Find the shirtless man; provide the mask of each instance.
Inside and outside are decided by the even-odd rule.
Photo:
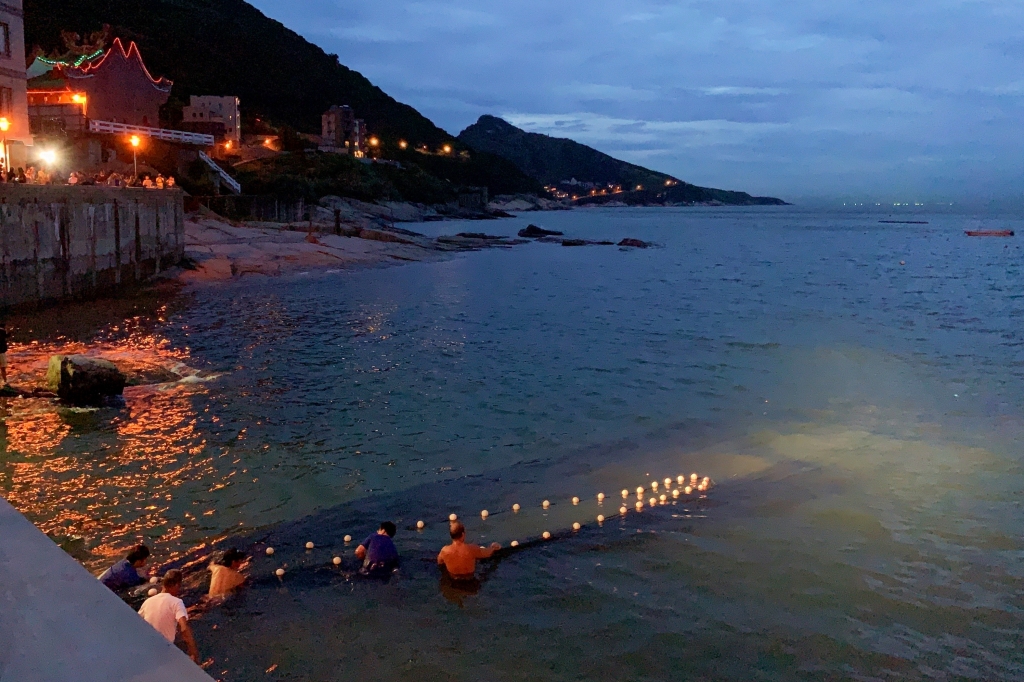
[[[490,558],[493,553],[501,548],[501,544],[493,543],[487,548],[476,545],[465,544],[465,526],[457,521],[450,524],[451,544],[442,548],[437,559],[439,566],[443,566],[452,578],[458,580],[473,579],[475,572],[476,560]]]

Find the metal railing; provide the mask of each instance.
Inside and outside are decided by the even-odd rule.
[[[236,194],[241,194],[241,185],[212,159],[202,151],[199,151],[199,158],[213,171],[217,174],[221,181],[226,185]]]
[[[107,121],[89,120],[89,132],[105,134],[133,134],[163,141],[207,147],[215,146],[215,139],[212,135],[175,130],[147,127]]]

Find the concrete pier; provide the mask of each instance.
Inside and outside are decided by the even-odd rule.
[[[98,187],[41,186],[0,183],[0,306],[7,307],[88,297],[111,292],[144,280],[179,262],[184,254],[184,220],[183,195],[180,190],[154,190]]]
[[[0,497],[0,682],[212,682],[211,678],[176,647],[170,644],[135,612],[5,501]]]

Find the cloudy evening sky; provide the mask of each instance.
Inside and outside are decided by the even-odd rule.
[[[1020,0],[868,0],[829,2],[818,0],[590,0],[586,2],[429,0],[255,0],[254,5],[332,53],[401,101],[409,103],[454,134],[488,112],[528,130],[572,138],[616,156],[701,184],[792,198],[837,197],[920,200],[1020,196],[1024,172],[1024,6]]]

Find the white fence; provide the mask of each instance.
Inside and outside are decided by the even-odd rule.
[[[107,121],[90,120],[89,125],[90,132],[105,134],[113,134],[136,135],[164,141],[207,147],[215,146],[215,139],[213,135],[174,130],[132,125]]]
[[[226,185],[236,194],[241,194],[241,187],[239,183],[224,170],[212,159],[201,150],[199,154],[200,159],[213,171],[218,175],[222,183]]]

